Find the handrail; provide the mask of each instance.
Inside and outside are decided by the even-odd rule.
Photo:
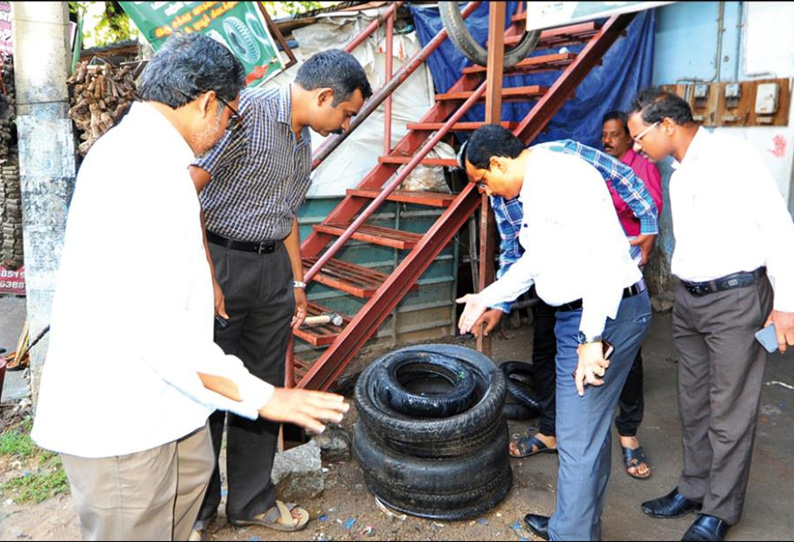
[[[369,98],[350,124],[349,129],[343,133],[327,139],[316,151],[313,156],[312,169],[316,169],[324,160],[334,150],[359,126],[365,121],[367,117],[375,111],[385,99],[395,91],[443,42],[447,37],[447,31],[442,28],[436,36],[421,50],[402,66],[390,81]],[[469,2],[461,15],[465,20],[481,3],[480,1]]]
[[[377,18],[344,48],[344,51],[350,53],[376,30],[382,21],[387,20],[397,13],[395,12],[406,2],[402,1],[393,2],[393,3],[383,14],[379,14]]]
[[[309,282],[336,253],[355,232],[361,224],[369,218],[386,199],[403,181],[421,161],[450,130],[453,125],[482,97],[487,87],[487,82],[483,82],[452,116],[436,134],[420,148],[401,173],[384,186],[379,194],[362,212],[356,219],[309,270],[304,276],[304,281]]]

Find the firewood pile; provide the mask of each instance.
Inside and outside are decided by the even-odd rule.
[[[0,89],[4,103],[0,117],[0,218],[2,222],[0,226],[0,264],[11,270],[16,270],[24,264],[23,249],[22,209],[18,157],[14,133],[12,129],[15,118],[15,95],[13,57],[3,54],[0,70]]]
[[[93,64],[86,60],[79,63],[75,72],[66,82],[71,91],[71,107],[68,113],[80,133],[80,138],[83,142],[78,145],[78,152],[84,156],[98,138],[110,129],[126,112],[132,102],[137,98],[132,66],[117,67],[109,63]]]

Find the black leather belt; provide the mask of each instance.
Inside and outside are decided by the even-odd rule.
[[[273,253],[281,242],[278,240],[270,240],[259,242],[246,242],[229,239],[207,230],[206,235],[208,242],[231,249],[262,254]]]
[[[623,289],[622,299],[628,298],[643,292],[647,289],[644,280],[641,280],[636,283]],[[557,307],[557,312],[564,312],[580,310],[583,306],[582,298],[568,303],[566,303]]]
[[[766,267],[761,267],[751,272],[742,272],[736,273],[709,281],[699,282],[693,282],[681,281],[685,288],[692,294],[698,296],[703,296],[712,293],[750,285],[760,278],[766,275]]]

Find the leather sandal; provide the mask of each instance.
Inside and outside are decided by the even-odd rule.
[[[548,447],[544,442],[537,437],[537,433],[530,434],[529,430],[522,432],[513,434],[511,438],[511,444],[515,444],[518,454],[514,454],[510,451],[511,457],[520,458],[529,457],[541,453],[557,453],[557,449]]]
[[[626,471],[628,475],[636,479],[648,479],[651,475],[651,465],[641,446],[633,449],[621,446]],[[641,465],[644,465],[648,467],[648,472],[644,475],[636,474],[636,472]],[[635,474],[630,473],[630,469],[635,469]]]
[[[247,526],[254,525],[261,526],[280,531],[287,531],[289,532],[302,530],[308,524],[309,518],[308,512],[294,503],[284,503],[276,499],[276,504],[266,512],[249,519],[236,519],[228,518],[228,522],[232,525],[237,526]],[[299,513],[299,518],[293,517],[291,512],[294,510]],[[297,525],[294,521],[298,520]]]

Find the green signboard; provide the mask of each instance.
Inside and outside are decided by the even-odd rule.
[[[284,66],[279,56],[273,39],[268,31],[266,22],[256,2],[120,2],[121,6],[154,49],[157,50],[171,34],[179,32],[187,33],[200,32],[216,40],[231,50],[244,66],[247,74],[246,84],[250,86],[260,85],[283,70]]]

